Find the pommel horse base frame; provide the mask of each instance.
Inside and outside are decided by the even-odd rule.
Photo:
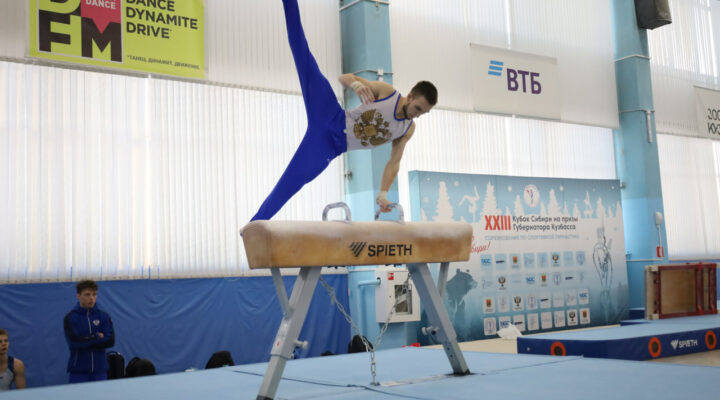
[[[323,213],[323,222],[254,221],[243,228],[243,237],[250,268],[270,268],[272,277],[283,313],[283,317],[272,347],[270,360],[256,399],[261,400],[271,400],[275,397],[286,363],[292,356],[295,347],[305,345],[297,340],[308,311],[312,296],[319,280],[322,266],[349,265],[359,265],[406,264],[425,309],[431,327],[427,330],[442,344],[455,375],[468,375],[470,371],[457,342],[457,337],[442,299],[450,261],[465,261],[469,259],[472,231],[470,225],[456,222],[418,222],[404,223],[400,221],[350,222],[350,210],[344,203],[334,203],[326,207]],[[404,238],[404,245],[411,251],[386,257],[365,258],[361,255],[350,258],[354,253],[351,248],[354,242],[363,241],[377,245],[397,243],[396,237]],[[289,300],[278,267],[301,267]],[[327,210],[343,206],[347,216],[345,221],[327,221]],[[428,266],[429,262],[441,262],[437,287],[434,282]],[[318,248],[327,249],[317,261],[317,249],[307,249],[308,240],[315,241]],[[287,260],[276,256],[281,249],[293,249]],[[427,259],[419,260],[418,255]],[[310,254],[297,254],[305,251]]]

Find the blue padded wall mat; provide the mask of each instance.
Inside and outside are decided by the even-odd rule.
[[[111,314],[117,340],[112,350],[119,351],[127,362],[135,356],[151,359],[159,373],[179,372],[190,368],[203,369],[211,354],[219,350],[229,350],[236,365],[268,361],[270,349],[282,316],[272,280],[268,277],[150,280],[100,281],[97,306]],[[63,331],[63,317],[77,303],[75,283],[59,283],[0,285],[0,326],[10,332],[10,354],[22,359],[26,366],[26,376],[29,387],[61,384],[67,382],[66,366],[69,354]],[[308,349],[297,352],[297,357],[317,356],[326,351],[345,354],[350,337],[350,326],[333,304],[324,288],[318,283],[300,338],[309,341]],[[347,275],[337,274],[322,276],[334,289],[340,303],[348,310]],[[295,280],[295,276],[286,276],[284,282],[289,293]]]

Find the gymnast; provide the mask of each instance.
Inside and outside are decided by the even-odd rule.
[[[390,85],[384,82],[367,80],[352,74],[340,75],[339,80],[344,87],[353,89],[363,104],[347,112],[340,106],[328,81],[320,71],[307,43],[301,22],[297,0],[283,0],[288,39],[298,74],[307,115],[308,125],[306,132],[296,152],[276,185],[251,220],[267,220],[273,217],[288,200],[304,186],[320,174],[334,158],[347,151],[373,148],[392,141],[391,155],[383,171],[380,188],[376,201],[382,212],[390,212],[387,193],[399,170],[399,164],[406,144],[416,130],[413,119],[429,111],[437,103],[437,90],[432,83],[425,81],[418,82],[405,98]]]

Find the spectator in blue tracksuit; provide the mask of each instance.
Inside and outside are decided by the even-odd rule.
[[[96,381],[107,379],[107,371],[108,367],[106,357],[105,350],[114,345],[115,339],[113,325],[109,315],[96,307],[98,286],[93,280],[83,280],[78,283],[76,287],[78,303],[64,318],[64,326],[65,336],[69,346],[70,352],[67,369],[69,373],[69,382],[74,383]]]

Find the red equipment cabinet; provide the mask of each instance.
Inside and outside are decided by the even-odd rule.
[[[716,263],[689,263],[687,264],[649,265],[645,267],[646,310],[645,314],[647,319],[659,319],[686,316],[710,314],[717,314]]]

